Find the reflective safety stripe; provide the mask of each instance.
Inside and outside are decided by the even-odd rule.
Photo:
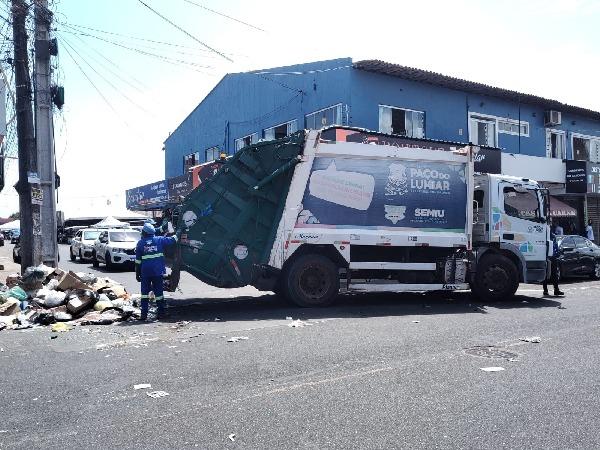
[[[142,260],[149,259],[157,258],[158,257],[162,257],[164,256],[163,253],[155,253],[157,254],[144,255],[142,256]]]
[[[141,264],[141,260],[136,259],[135,262],[137,264]]]
[[[148,295],[141,295],[141,299],[147,299],[151,296]]]
[[[157,301],[159,301],[163,299],[165,297],[161,296],[156,296],[155,299]]]

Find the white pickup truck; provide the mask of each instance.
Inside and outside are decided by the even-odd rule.
[[[416,140],[409,146],[382,145],[326,139],[321,131],[306,131],[281,140],[254,144],[235,154],[212,179],[186,197],[178,212],[182,237],[174,264],[173,278],[177,279],[179,270],[186,270],[207,283],[221,287],[236,287],[249,284],[282,293],[299,306],[320,306],[330,304],[339,292],[390,292],[471,289],[478,296],[489,301],[512,298],[520,282],[540,282],[546,277],[549,239],[547,192],[532,180],[473,172],[478,147],[458,146],[451,151],[433,149],[430,141]]]

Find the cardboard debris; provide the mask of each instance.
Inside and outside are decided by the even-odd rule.
[[[84,289],[88,290],[93,289],[81,280],[73,271],[69,271],[68,273],[64,273],[60,279],[58,284],[57,289],[64,291],[76,289]]]
[[[94,304],[96,300],[96,294],[89,290],[85,290],[69,296],[67,303],[67,311],[73,315],[77,315],[85,310],[89,309]]]
[[[9,316],[14,315],[19,313],[20,309],[20,303],[16,298],[9,297],[6,302],[0,305],[0,316]]]

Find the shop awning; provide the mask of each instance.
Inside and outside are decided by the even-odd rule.
[[[578,214],[576,208],[566,204],[555,197],[550,196],[550,213],[551,217],[576,217]]]

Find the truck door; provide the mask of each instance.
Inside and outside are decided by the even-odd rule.
[[[547,230],[546,221],[540,208],[540,199],[537,189],[506,182],[499,185],[500,193],[499,197],[503,200],[504,213],[499,216],[500,224],[495,223],[494,228],[499,229],[501,242],[511,243],[518,248],[527,261],[545,261],[547,256]]]

